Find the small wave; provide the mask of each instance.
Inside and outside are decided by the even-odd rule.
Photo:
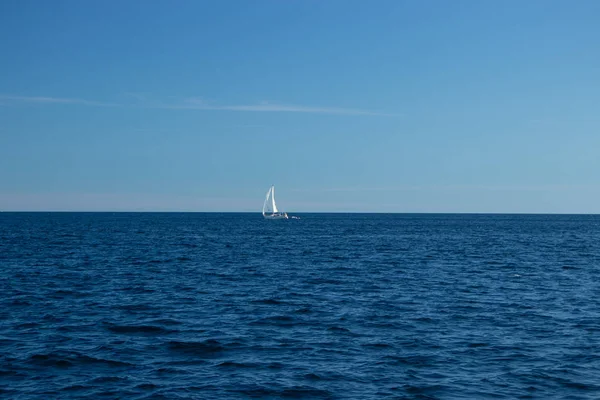
[[[412,356],[385,356],[384,359],[387,360],[383,362],[386,364],[397,365],[418,366],[422,367],[423,366],[427,366],[432,364],[433,360],[431,357],[418,355],[414,355]]]
[[[105,383],[114,382],[125,381],[128,379],[126,378],[115,376],[104,376],[102,377],[97,377],[90,381],[90,383]]]
[[[418,386],[407,384],[402,387],[407,393],[421,396],[422,395],[427,396],[419,398],[438,398],[436,397],[429,397],[430,393],[443,391],[447,389],[447,387],[440,385],[426,385]]]
[[[25,329],[36,328],[40,326],[40,323],[30,322],[28,323],[24,323],[16,326],[17,329]]]
[[[156,370],[157,373],[162,374],[185,374],[188,373],[184,370],[176,368],[168,367],[164,367]]]
[[[250,397],[261,398],[279,397],[288,398],[330,398],[334,395],[328,391],[319,389],[309,386],[294,386],[283,389],[277,389],[259,385],[252,385],[247,388],[242,388],[234,391],[246,395]]]
[[[45,321],[59,321],[63,320],[62,318],[58,318],[55,316],[51,314],[46,314],[41,318]]]
[[[136,389],[149,390],[154,390],[160,387],[160,386],[150,383],[143,383],[136,386],[135,387]]]
[[[87,297],[91,296],[91,293],[84,291],[65,290],[61,289],[62,290],[57,290],[49,295],[53,297],[60,299],[67,297],[77,297],[75,298]]]
[[[31,304],[31,303],[25,300],[18,299],[14,299],[10,304],[12,306],[30,306]]]
[[[320,376],[314,373],[309,373],[305,375],[304,374],[304,378],[308,380],[320,380],[324,379]]]
[[[62,325],[57,328],[56,329],[60,332],[78,332],[94,325]]]
[[[70,367],[74,365],[71,361],[58,357],[50,355],[41,354],[37,354],[29,357],[29,362],[32,364],[38,365],[46,367],[52,367],[65,368]]]
[[[95,364],[99,364],[114,367],[122,367],[133,366],[130,363],[93,357],[78,353],[60,352],[53,352],[46,354],[35,354],[29,357],[29,362],[33,364],[48,367],[66,368],[78,365]]]
[[[216,367],[225,368],[253,368],[257,367],[257,365],[253,363],[248,363],[229,361],[224,361],[224,362],[217,364]]]
[[[108,330],[114,333],[125,334],[168,334],[176,332],[172,330],[153,325],[117,325],[107,324],[106,327]]]
[[[0,346],[4,346],[11,345],[19,341],[9,338],[4,337],[0,337]],[[2,358],[2,355],[0,355],[0,358]]]
[[[131,398],[136,395],[140,395],[138,393],[126,390],[104,390],[102,391],[98,391],[91,394],[90,398],[105,398],[114,399]]]
[[[0,377],[4,377],[22,375],[16,371],[12,370],[6,370],[0,369]]]
[[[345,334],[353,334],[349,329],[341,327],[333,326],[328,328],[327,327],[327,331],[334,333]]]
[[[252,325],[274,325],[278,326],[287,327],[295,325],[296,319],[292,317],[283,315],[279,315],[277,316],[273,316],[264,318],[251,322]]]
[[[129,292],[133,294],[142,294],[151,293],[155,292],[155,290],[146,288],[147,287],[139,286],[130,286],[118,289],[118,290],[125,292]]]
[[[75,384],[76,385],[72,385],[66,386],[60,389],[61,391],[65,391],[69,392],[72,391],[76,391],[87,390],[92,389],[92,387],[83,385],[79,385]]]
[[[284,304],[284,302],[276,299],[271,298],[269,299],[265,299],[255,300],[252,302],[258,304],[273,305],[279,305]]]
[[[209,339],[199,342],[175,341],[169,341],[168,346],[171,351],[180,352],[196,355],[200,356],[211,355],[225,351],[225,347],[222,343],[217,340],[213,339]]]
[[[294,311],[294,313],[302,314],[306,313],[310,313],[313,311],[310,308],[306,307],[302,308],[301,308]]]
[[[180,321],[175,319],[165,318],[161,318],[163,319],[158,319],[150,321],[148,321],[154,324],[171,325],[180,325],[183,323]]]
[[[586,391],[592,391],[596,392],[600,390],[600,385],[580,382],[575,381],[563,378],[561,379],[556,379],[560,384],[568,388],[572,388],[581,390]]]
[[[234,391],[245,395],[250,397],[259,398],[271,397],[278,396],[280,392],[261,385],[252,385],[247,388],[241,388]]]
[[[100,364],[107,365],[113,367],[129,367],[134,365],[127,362],[98,358],[84,355],[78,355],[76,359],[78,364]]]
[[[418,317],[413,320],[423,323],[432,323],[436,321],[432,318],[428,317]]]
[[[469,343],[468,346],[470,348],[486,347],[490,345],[487,343]]]
[[[308,386],[296,386],[284,390],[279,394],[283,397],[290,397],[319,398],[332,398],[332,393],[326,390],[323,390]]]
[[[320,278],[316,278],[314,279],[309,279],[305,282],[307,283],[316,285],[321,284],[340,285],[345,283],[339,280]]]
[[[362,347],[368,348],[381,349],[388,348],[392,348],[393,346],[389,344],[385,343],[365,343],[367,344],[362,344]]]
[[[148,304],[129,304],[125,305],[122,305],[115,307],[121,310],[128,311],[152,311],[156,309],[157,308],[153,306]]]

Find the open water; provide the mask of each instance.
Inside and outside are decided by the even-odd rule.
[[[554,215],[518,215],[300,214],[301,220],[264,221],[260,214],[164,213],[0,213],[0,397],[12,399],[64,399],[87,398],[170,399],[312,398],[349,399],[403,398],[408,399],[600,399],[600,216]]]

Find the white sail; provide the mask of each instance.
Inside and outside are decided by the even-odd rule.
[[[277,213],[278,212],[275,201],[274,194],[274,186],[272,186],[271,189],[271,199],[272,211],[273,213]]]
[[[267,197],[265,197],[265,204],[263,204],[263,215],[267,214],[271,214],[275,212],[274,210],[273,212],[273,186],[271,186],[267,192]]]
[[[265,200],[263,206],[262,213],[264,217],[265,213],[265,212],[267,209],[268,202],[269,198],[272,188],[269,188],[269,190],[267,192]]]

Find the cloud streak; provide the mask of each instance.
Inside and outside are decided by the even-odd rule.
[[[325,114],[352,115],[390,116],[394,115],[370,110],[355,109],[334,107],[323,107],[305,106],[265,102],[261,102],[257,104],[245,105],[218,105],[207,102],[201,99],[192,98],[186,99],[183,104],[165,106],[168,108],[181,109],[214,110],[250,112],[281,112],[302,113]]]
[[[505,191],[525,192],[526,191],[561,191],[584,190],[600,190],[600,185],[573,185],[550,184],[546,185],[408,185],[372,187],[339,187],[321,188],[299,189],[290,189],[295,192],[371,192],[375,191],[384,192],[407,191]]]
[[[146,96],[136,95],[130,95],[138,102],[128,103],[116,103],[104,102],[75,98],[68,98],[37,96],[24,96],[4,95],[0,94],[0,101],[6,102],[6,104],[15,103],[22,103],[66,105],[79,105],[101,107],[110,107],[160,109],[185,110],[225,111],[238,112],[257,112],[296,113],[342,115],[387,116],[399,116],[399,115],[368,110],[336,107],[324,107],[308,106],[263,102],[256,104],[221,105],[211,102],[207,102],[200,98],[188,98],[176,103],[170,103],[154,102],[148,101]]]

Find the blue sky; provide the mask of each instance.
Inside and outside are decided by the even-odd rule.
[[[260,211],[268,186],[276,184],[278,205],[288,211],[479,212],[600,213],[600,1],[349,1],[54,1],[5,0],[0,7],[0,210]]]

